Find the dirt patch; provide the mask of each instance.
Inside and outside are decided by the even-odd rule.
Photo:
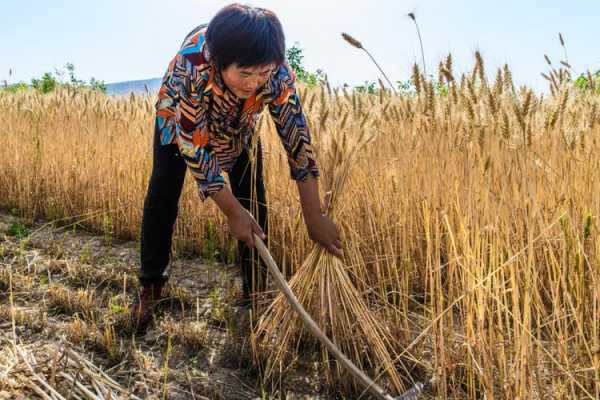
[[[99,236],[76,227],[62,227],[47,223],[26,221],[7,214],[0,214],[0,338],[3,352],[15,344],[28,349],[68,346],[89,360],[127,390],[142,398],[163,398],[166,392],[171,399],[256,399],[264,398],[319,399],[319,385],[301,373],[290,374],[275,388],[261,386],[261,374],[253,362],[244,309],[235,306],[241,282],[238,268],[234,265],[207,263],[199,258],[174,259],[170,269],[169,298],[161,306],[153,326],[143,334],[137,334],[127,328],[128,306],[137,292],[138,246],[136,242],[111,241],[110,246]],[[11,396],[25,395],[24,386],[17,389],[0,391],[0,398],[9,392]]]

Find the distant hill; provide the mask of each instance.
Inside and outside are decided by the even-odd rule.
[[[139,80],[110,83],[106,84],[107,90],[107,94],[112,95],[127,95],[131,93],[144,93],[147,89],[150,93],[154,93],[159,90],[161,82],[161,78],[152,78],[154,79]]]

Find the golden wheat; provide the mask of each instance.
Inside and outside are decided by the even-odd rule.
[[[600,214],[600,153],[597,95],[568,88],[566,67],[547,73],[552,95],[544,98],[528,90],[516,89],[508,65],[498,72],[493,87],[485,88],[480,72],[447,77],[448,93],[435,91],[416,66],[413,71],[415,95],[373,95],[304,88],[300,89],[318,155],[326,154],[331,129],[343,129],[351,139],[366,131],[376,133],[376,139],[358,155],[344,190],[344,202],[337,218],[342,227],[348,273],[368,308],[388,330],[397,371],[417,379],[434,374],[440,378],[434,393],[439,398],[600,398],[600,234],[596,217]],[[60,91],[48,95],[0,92],[0,112],[6,117],[0,141],[0,199],[3,207],[17,208],[24,216],[54,219],[87,214],[87,223],[107,236],[138,237],[142,205],[150,170],[154,98],[146,96],[114,98],[90,92]],[[292,276],[312,249],[302,221],[296,190],[287,175],[287,161],[273,125],[265,114],[257,125],[264,144],[271,250],[287,276]],[[216,244],[225,255],[232,244],[223,218],[209,201],[200,207],[192,180],[188,178],[181,200],[175,239],[176,253]],[[54,301],[78,312],[76,301],[56,294]],[[324,157],[319,157],[323,171],[337,168]],[[443,67],[452,75],[451,57]],[[113,331],[103,333],[110,340]]]

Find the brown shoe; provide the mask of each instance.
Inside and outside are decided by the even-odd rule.
[[[143,287],[134,301],[131,307],[131,318],[132,326],[138,331],[144,330],[153,319],[155,308],[159,300],[163,299],[163,285],[153,285],[148,287]]]

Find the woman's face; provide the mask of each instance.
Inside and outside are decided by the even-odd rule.
[[[264,85],[269,78],[275,67],[275,64],[270,64],[257,66],[243,67],[239,67],[238,64],[232,64],[222,70],[221,74],[226,85],[236,96],[242,99],[246,99],[256,94],[257,90]]]

